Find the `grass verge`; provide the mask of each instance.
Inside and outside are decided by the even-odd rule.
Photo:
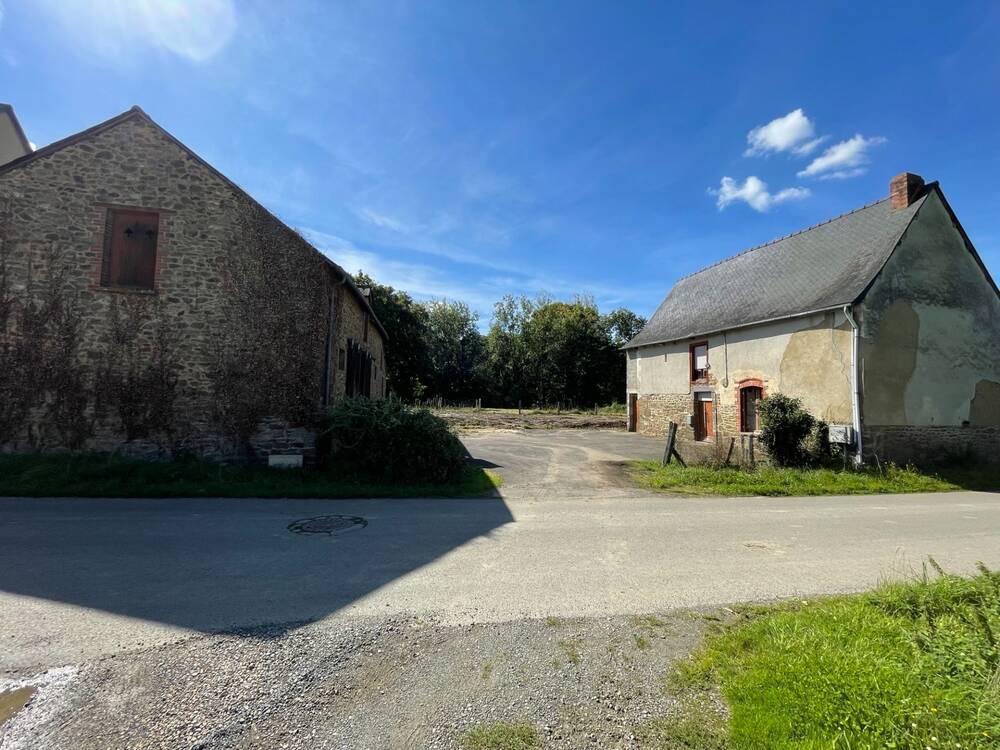
[[[957,748],[982,749],[1000,747],[1000,650],[996,639],[1000,629],[1000,574],[981,567],[980,575],[968,579],[941,573],[936,579],[886,585],[871,593],[752,610],[743,622],[709,638],[707,645],[674,673],[671,683],[688,706],[699,709],[714,690],[720,690],[731,712],[728,723],[717,714],[706,747],[745,748]],[[694,730],[683,720],[657,719],[644,728],[647,748],[679,746],[670,743]],[[705,727],[704,710],[696,724]]]
[[[0,496],[54,497],[59,496],[95,497],[216,497],[275,498],[404,497],[471,497],[493,493],[503,482],[497,473],[469,465],[457,480],[446,484],[398,484],[338,479],[316,470],[296,469],[274,469],[257,466],[231,466],[196,460],[169,462],[148,461],[95,455],[65,455],[61,456],[18,455],[0,457]]]
[[[631,461],[629,472],[636,484],[650,489],[698,495],[751,496],[759,495],[774,496],[871,494],[967,490],[1000,491],[1000,469],[991,467],[938,469],[935,473],[925,473],[911,467],[902,468],[891,465],[883,469],[867,468],[861,470],[824,468],[800,469],[760,466],[753,471],[730,467],[690,466],[686,468],[673,463],[663,466],[657,461]]]
[[[467,750],[534,750],[541,747],[537,731],[533,725],[526,723],[494,722],[490,724],[478,725],[467,731],[461,739],[461,746]]]

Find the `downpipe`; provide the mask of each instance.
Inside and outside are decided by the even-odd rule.
[[[862,439],[860,411],[860,359],[859,355],[860,343],[860,332],[859,327],[852,314],[851,305],[844,305],[843,311],[853,330],[852,337],[852,368],[851,372],[852,378],[852,413],[853,427],[856,438],[856,453],[854,459],[856,465],[860,466],[863,462]]]

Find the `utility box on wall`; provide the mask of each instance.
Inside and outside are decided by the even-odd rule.
[[[268,456],[268,466],[274,468],[303,468],[303,455],[299,454],[291,455],[279,455],[273,454]]]
[[[849,445],[854,443],[854,433],[852,425],[840,424],[830,424],[828,428],[828,436],[830,444],[842,444]]]

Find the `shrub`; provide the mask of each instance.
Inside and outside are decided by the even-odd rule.
[[[831,445],[829,439],[829,424],[822,420],[816,420],[814,426],[805,440],[804,448],[810,462],[814,465],[823,465],[829,463],[831,458]]]
[[[466,450],[445,422],[424,409],[410,407],[395,399],[376,400],[357,398],[347,400],[330,409],[327,422],[330,466],[337,471],[357,477],[382,478],[399,482],[425,481],[442,483],[456,478],[465,466]]]
[[[801,402],[797,399],[783,394],[775,394],[760,401],[758,406],[760,419],[762,425],[760,440],[767,450],[772,460],[779,466],[801,466],[808,463],[808,454],[803,444],[816,424],[815,418],[803,409]]]

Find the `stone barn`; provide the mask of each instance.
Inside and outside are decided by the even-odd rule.
[[[347,273],[136,107],[120,115],[38,150],[16,149],[19,139],[7,138],[6,163],[0,164],[0,451],[82,450],[147,455],[195,455],[295,463],[314,454],[318,418],[327,406],[347,396],[383,397],[385,390],[385,333],[366,296]],[[9,106],[0,113],[14,118]]]
[[[678,437],[690,456],[712,452],[758,430],[757,402],[778,391],[799,398],[814,416],[832,425],[831,436],[844,441],[856,457],[924,463],[971,455],[983,461],[1000,462],[1000,297],[995,284],[937,183],[926,184],[918,175],[903,173],[892,180],[888,197],[808,229],[746,251],[679,280],[640,333],[626,345],[629,429],[663,436],[670,420],[679,424]]]

